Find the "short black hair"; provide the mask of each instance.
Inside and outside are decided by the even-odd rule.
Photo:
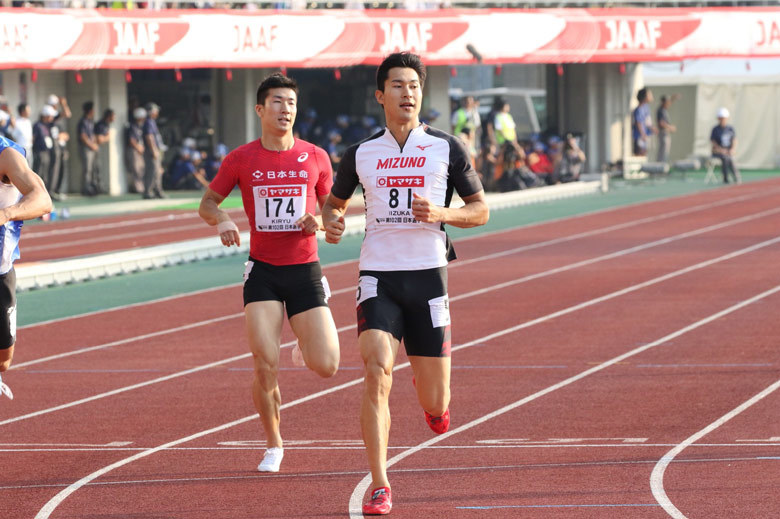
[[[648,89],[646,87],[641,89],[637,92],[637,98],[638,102],[642,103],[646,100],[647,96]]]
[[[288,88],[294,90],[297,96],[299,92],[297,82],[293,79],[286,76],[280,73],[274,73],[261,82],[257,89],[256,100],[258,105],[263,105],[270,89],[279,88]]]
[[[29,108],[29,104],[25,102],[21,102],[23,103],[19,103],[17,107],[17,111],[21,116],[22,111],[26,108]]]
[[[108,108],[104,111],[103,115],[103,119],[106,119],[115,114],[114,109]]]
[[[85,114],[89,112],[94,109],[94,102],[90,101],[87,101],[83,103],[82,107]]]
[[[418,55],[408,52],[400,52],[388,55],[379,66],[376,73],[377,90],[384,91],[385,83],[388,77],[389,70],[396,67],[403,68],[411,68],[417,73],[421,86],[423,85],[426,77],[426,68],[421,59]]]

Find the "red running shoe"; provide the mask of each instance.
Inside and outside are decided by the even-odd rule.
[[[442,434],[448,431],[450,423],[450,413],[448,408],[443,415],[439,417],[435,417],[430,414],[426,411],[424,411],[426,421],[431,429],[433,431],[437,434]]]
[[[387,487],[379,487],[373,490],[369,502],[363,505],[363,514],[368,515],[385,515],[390,513],[392,506],[391,490]]]

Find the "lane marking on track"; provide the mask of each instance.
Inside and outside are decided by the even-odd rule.
[[[452,348],[453,351],[467,348],[513,332],[599,303],[668,279],[748,253],[779,242],[780,236],[772,239],[659,277],[654,281],[647,281],[533,320]],[[102,468],[78,480],[50,499],[38,513],[34,519],[47,519],[54,510],[71,494],[93,480],[118,468],[163,450],[257,419],[257,413],[249,416],[169,442],[129,457]],[[654,342],[631,351],[577,375],[513,404],[516,407],[601,370],[612,364],[655,346]],[[362,377],[304,397],[279,406],[282,410],[355,386],[364,382]],[[351,498],[349,507],[351,516],[356,509],[360,515],[354,517],[362,517],[361,501],[370,480],[370,473],[356,488]],[[388,462],[388,467],[417,451],[465,429],[465,425],[422,444],[395,457]],[[472,423],[469,428],[512,409],[508,406]],[[695,324],[662,338],[664,342],[681,335],[701,324]],[[729,312],[722,311],[698,323],[709,322]],[[394,372],[409,367],[411,363],[407,362],[393,367]],[[748,303],[741,303],[730,308],[735,309]],[[773,291],[780,290],[778,285]]]
[[[451,303],[464,299],[545,277],[616,258],[651,248],[703,234],[780,213],[780,207],[712,225],[645,243],[625,249],[558,267],[462,294],[450,298]],[[12,365],[10,369],[17,369],[39,363],[119,345],[134,342],[145,338],[154,337],[200,326],[221,320],[234,318],[244,313],[237,313],[226,316],[147,334],[143,336],[134,337],[50,356]],[[334,296],[354,291],[356,287],[352,286],[333,291]],[[491,254],[482,258],[491,259],[495,256]]]
[[[579,239],[583,237],[592,236],[632,226],[655,222],[691,213],[719,207],[725,205],[761,198],[780,192],[780,188],[776,188],[690,207],[657,215],[610,226],[594,231],[587,231],[564,237],[528,245],[520,248],[512,249],[516,252],[540,248],[541,244],[551,245]],[[237,283],[224,286],[198,290],[161,298],[78,314],[39,322],[17,328],[20,330],[98,314],[123,310],[129,308],[173,300],[218,290],[240,287],[244,283]],[[474,240],[506,233],[512,233],[522,229],[532,228],[546,224],[581,219],[589,216],[619,211],[625,209],[658,202],[658,199],[614,208],[602,209],[579,215],[550,220],[459,238],[455,243]],[[358,262],[357,258],[327,264],[322,267],[327,269]],[[463,259],[451,264],[447,268],[455,268],[460,264],[474,261]],[[682,195],[681,198],[694,195]]]
[[[201,219],[196,212],[171,214],[139,218],[128,218],[115,222],[108,222],[65,227],[61,228],[41,230],[37,227],[25,231],[25,241],[33,239],[48,238],[54,236],[66,235],[75,233],[92,232],[103,230],[111,230],[124,227],[128,227],[140,225],[147,226],[162,223],[169,223],[175,220]],[[232,214],[244,213],[243,209],[237,208],[225,210],[229,213]],[[201,227],[205,226],[202,222]]]
[[[536,443],[532,444],[519,444],[499,445],[491,444],[469,445],[433,445],[425,447],[424,450],[477,450],[484,451],[503,450],[567,450],[584,448],[617,450],[644,448],[667,448],[677,446],[673,443],[656,443],[634,444],[604,443],[553,444]],[[37,452],[44,453],[69,452],[140,452],[155,448],[142,446],[136,447],[113,447],[108,444],[104,446],[88,447],[28,447],[6,448],[2,446],[15,444],[0,444],[0,452],[9,453],[18,453]],[[173,447],[163,450],[173,452],[177,451],[198,452],[241,451],[256,452],[265,448],[265,441],[248,442],[244,445],[231,446],[225,445],[206,447]],[[365,450],[362,440],[356,441],[354,445],[290,446],[291,441],[285,440],[284,449],[292,451],[340,451]],[[697,444],[692,447],[707,448],[726,448],[749,447],[753,448],[757,446],[768,447],[780,446],[780,443],[764,444],[758,445],[752,444],[721,443],[717,444]],[[416,447],[411,445],[388,446],[388,450],[403,451]],[[118,444],[131,444],[134,442],[114,442]],[[656,464],[658,460],[654,459],[646,463]],[[759,459],[776,459],[772,457],[762,457]],[[678,462],[688,460],[674,460]]]
[[[780,380],[778,380],[765,389],[707,426],[689,437],[665,454],[658,462],[651,473],[650,484],[653,495],[657,501],[670,516],[675,519],[688,519],[670,500],[664,488],[663,478],[667,467],[681,452],[701,438],[715,430],[780,388]]]
[[[94,481],[84,486],[89,487],[114,486],[125,485],[171,484],[198,482],[219,482],[223,481],[277,479],[331,478],[335,476],[344,476],[348,477],[364,474],[362,470],[349,471],[277,473],[270,475],[265,475],[257,473],[233,476],[220,476],[142,479],[102,481]],[[553,469],[568,468],[649,465],[656,463],[655,459],[619,461],[616,460],[560,463],[543,463],[507,465],[455,466],[396,469],[388,470],[392,474],[416,474],[454,472],[479,472],[514,471],[526,469]],[[724,463],[766,461],[774,461],[779,458],[751,457],[730,457],[728,458],[709,458],[678,460],[673,460],[674,464],[689,463]],[[0,490],[25,490],[47,488],[64,488],[65,484],[53,484],[12,485],[0,486]]]
[[[623,289],[538,318],[487,336],[487,340],[520,330],[593,305],[702,268],[772,245],[780,241],[780,236],[740,250],[681,269]],[[78,400],[1,421],[0,426],[58,411],[118,394],[162,382],[238,360],[249,358],[249,352],[239,355],[154,379],[109,391]],[[545,273],[538,273],[527,277],[462,294],[449,299],[453,302],[493,290],[518,284],[524,280],[540,278]],[[339,332],[355,329],[357,325],[353,324],[338,328]],[[473,341],[464,345],[453,347],[452,351],[474,345]],[[565,267],[560,267],[546,272],[553,273],[569,269]],[[290,341],[283,344],[281,348],[292,346],[296,341]],[[218,319],[234,318],[244,314],[238,313]],[[92,346],[92,350],[109,347],[104,345]],[[60,354],[60,356],[75,355],[78,351]],[[123,342],[133,342],[138,339],[122,339]],[[154,334],[162,335],[167,332],[163,330]],[[20,365],[24,366],[36,361],[29,361]],[[191,328],[202,324],[186,325]],[[636,250],[636,246],[624,250]],[[611,253],[606,256],[613,257],[616,253]],[[584,262],[577,262],[572,265],[582,264]],[[594,260],[585,260],[591,264]],[[780,211],[780,207],[772,211]]]
[[[772,288],[680,329],[650,343],[615,357],[603,363],[505,406],[454,429],[423,442],[417,446],[401,453],[388,460],[386,466],[389,467],[418,452],[425,447],[438,443],[446,439],[475,427],[557,390],[565,387],[627,359],[688,333],[747,306],[772,295],[780,291],[780,284]],[[362,518],[362,500],[372,480],[372,476],[369,472],[356,486],[349,500],[349,514],[352,519]],[[780,381],[769,387],[780,388]],[[493,336],[504,335],[504,332],[499,332]],[[654,489],[653,494],[659,499]],[[657,474],[654,468],[653,475]],[[662,479],[663,470],[660,475]]]
[[[127,240],[134,238],[146,237],[156,234],[169,234],[192,230],[199,230],[203,229],[203,224],[190,224],[186,225],[173,227],[163,227],[153,230],[147,230],[136,232],[117,234],[112,234],[104,236],[97,236],[86,238],[71,240],[64,242],[54,242],[38,245],[30,245],[24,247],[25,252],[33,252],[45,250],[67,248],[75,246],[86,245],[112,241]],[[53,261],[66,258],[54,258],[48,261]],[[109,252],[120,252],[113,250]]]
[[[520,330],[579,310],[673,278],[774,244],[780,241],[780,236],[740,250],[681,269],[626,288],[532,320],[502,331],[487,336],[483,339],[487,340]],[[79,405],[132,390],[163,382],[221,365],[250,357],[250,353],[246,353],[140,383],[117,389],[50,408],[41,410],[0,421],[0,426]],[[531,279],[535,279],[574,268],[574,265],[593,264],[597,258],[561,267],[456,296],[450,298],[451,303],[479,294],[515,285]],[[634,251],[649,247],[660,242],[668,242],[672,238],[668,238],[623,250]],[[337,329],[339,333],[357,328],[354,323]],[[473,341],[460,346],[452,347],[453,351],[477,344]],[[700,230],[680,234],[677,237],[704,232],[701,228]],[[605,256],[611,258],[624,255],[619,253],[610,253]],[[279,347],[291,347],[296,341],[289,341]],[[234,318],[244,314],[238,313],[218,319]],[[714,227],[727,226],[736,220],[720,224]],[[66,356],[76,354],[76,351],[59,355]],[[108,346],[99,345],[92,347],[93,350]],[[200,323],[196,323],[187,327],[197,327]],[[123,339],[125,343],[136,339]],[[778,207],[770,212],[780,212]],[[711,226],[703,229],[713,230]],[[162,335],[165,331],[154,333]],[[753,216],[758,217],[765,211]],[[23,366],[35,361],[29,361]]]
[[[539,505],[493,505],[471,506],[455,506],[454,509],[469,510],[487,510],[510,509],[549,509],[572,508],[621,508],[644,507],[656,507],[661,506],[655,503],[649,504],[561,504]]]

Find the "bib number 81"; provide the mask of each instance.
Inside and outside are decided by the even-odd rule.
[[[400,202],[399,199],[400,191],[396,188],[392,188],[390,191],[389,207],[394,209],[398,207]],[[412,190],[410,187],[407,191],[407,209],[411,209],[412,201]]]

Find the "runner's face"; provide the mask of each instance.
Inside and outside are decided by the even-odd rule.
[[[262,125],[264,131],[270,131],[284,134],[292,131],[293,126],[297,112],[297,97],[294,90],[286,88],[274,88],[269,91],[264,103],[264,105],[255,105],[256,112],[261,119]]]
[[[375,94],[377,101],[383,105],[387,122],[401,124],[418,121],[421,107],[422,89],[417,72],[410,68],[395,67],[388,70],[388,77],[385,83],[384,91],[377,90]]]

